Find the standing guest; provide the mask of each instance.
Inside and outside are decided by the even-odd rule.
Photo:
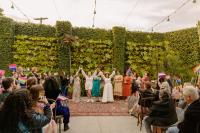
[[[117,96],[118,98],[122,96],[123,96],[123,77],[119,72],[118,70],[114,78],[114,96]]]
[[[144,89],[145,87],[145,83],[149,81],[151,81],[149,73],[146,72],[143,76],[142,79],[142,84],[141,89]]]
[[[93,85],[93,79],[96,74],[97,74],[97,70],[94,70],[96,71],[92,74],[94,75],[91,75],[91,71],[90,73],[89,71],[87,76],[86,74],[81,67],[82,76],[83,75],[84,76],[86,80],[85,83],[85,89],[87,92],[88,99],[87,102],[94,102],[92,98],[92,94],[91,93]]]
[[[3,89],[4,89],[2,94],[0,94],[0,105],[3,104],[3,103],[10,93],[12,92],[15,85],[14,80],[13,78],[4,78],[2,81],[2,85]]]
[[[193,86],[187,86],[183,89],[183,93],[184,99],[188,105],[188,106],[184,114],[184,118],[183,121],[178,124],[179,133],[199,133],[200,131],[200,101],[199,97],[198,92]]]
[[[102,102],[105,103],[110,102],[114,102],[113,93],[113,87],[111,81],[112,77],[113,78],[115,74],[115,68],[114,70],[110,76],[109,77],[109,73],[107,72],[105,73],[105,77],[103,73],[104,72],[101,72],[99,73],[104,80],[105,83],[103,93]]]
[[[93,97],[98,98],[99,98],[100,94],[100,86],[101,76],[100,78],[97,74],[95,77],[94,75],[93,81],[92,94]],[[99,101],[99,99],[96,100]]]
[[[131,96],[131,88],[132,78],[130,73],[126,73],[126,76],[124,77],[123,88],[123,96],[127,97]]]
[[[66,106],[62,106],[61,102],[63,102],[59,99],[57,99],[60,94],[61,94],[61,90],[59,89],[59,85],[55,78],[51,76],[50,77],[46,79],[43,86],[44,86],[45,94],[48,99],[52,99],[56,101],[56,115],[63,115],[64,117],[63,121],[64,125],[64,131],[66,131],[69,129],[68,122],[69,124],[70,113],[69,108]]]
[[[0,133],[31,133],[36,131],[38,133],[42,133],[42,127],[43,127],[48,124],[51,120],[52,113],[51,112],[50,106],[48,103],[47,99],[45,98],[41,100],[44,104],[45,105],[43,110],[44,112],[44,114],[40,114],[36,112],[32,109],[32,100],[29,91],[26,89],[20,89],[13,91],[7,98],[4,103],[2,109],[1,107],[0,116]]]
[[[60,75],[60,78],[61,90],[63,96],[67,96],[68,94],[68,90],[70,82],[70,79],[68,75],[67,74],[67,78],[64,73],[63,71]]]
[[[27,78],[25,74],[24,75],[24,71],[22,67],[18,67],[16,73],[17,71],[16,75],[17,73],[16,77],[17,75],[16,79],[19,84],[21,88],[26,88],[26,84]]]
[[[79,69],[74,76],[75,77],[71,77],[71,84],[73,81],[73,91],[72,100],[75,102],[80,102],[81,90],[81,81],[79,75],[80,69]]]

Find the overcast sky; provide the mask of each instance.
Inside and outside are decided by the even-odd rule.
[[[95,23],[95,27],[110,29],[114,26],[123,26],[130,30],[145,31],[150,30],[152,26],[167,16],[176,9],[183,3],[188,0],[97,0],[97,5]],[[39,22],[33,20],[33,18],[40,17],[48,17],[49,19],[44,21],[44,24],[48,24],[55,25],[56,20],[69,20],[73,26],[78,26],[91,27],[94,7],[94,0],[4,0],[0,0],[0,8],[3,8],[5,15],[16,19],[22,21],[28,21],[16,8],[11,10],[11,1],[12,1],[30,18],[32,22],[37,23]],[[170,18],[170,22],[165,21],[153,29],[154,31],[163,32],[175,30],[190,27],[196,26],[198,20],[200,20],[200,0],[195,0],[198,2],[194,4],[191,0],[188,4],[172,16]]]

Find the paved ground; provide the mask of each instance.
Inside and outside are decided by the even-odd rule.
[[[137,119],[131,116],[78,116],[76,117],[71,117],[70,124],[70,129],[65,133],[145,133],[144,129],[144,127],[142,131],[139,131],[139,127],[137,127]]]

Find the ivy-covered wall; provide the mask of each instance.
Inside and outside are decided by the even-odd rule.
[[[112,48],[112,42],[109,40],[103,40],[105,41],[98,40],[100,41],[92,40],[88,40],[82,39],[72,45],[72,66],[74,73],[80,67],[78,66],[82,66],[85,71],[89,71],[93,72],[99,65],[103,65],[105,70],[107,71],[111,71],[112,67],[112,53],[113,55]]]
[[[12,64],[13,59],[12,50],[12,46],[14,39],[13,31],[14,29],[13,21],[11,19],[4,17],[0,16],[0,69],[3,69],[7,71],[6,75],[7,73],[8,75],[9,70],[8,72],[8,66],[11,62]]]
[[[72,26],[70,22],[66,21],[57,21],[56,24],[56,35],[58,39],[59,45],[58,51],[59,59],[59,68],[61,71],[65,71],[68,74],[70,74],[71,64],[71,42],[67,43],[66,44],[63,40],[65,36],[65,34],[72,35]]]
[[[165,41],[166,39],[169,43],[169,46],[175,51],[176,51],[178,55],[179,55],[181,60],[182,60],[184,65],[188,67],[188,69],[190,69],[200,62],[200,54],[199,39],[197,27],[193,27],[195,28],[190,28],[177,31],[171,32],[166,33],[165,36]]]
[[[153,73],[163,70],[163,65],[166,69],[169,73],[168,69],[173,66],[172,63],[172,59],[179,59],[178,67],[184,68],[179,72],[183,73],[187,70],[191,72],[192,67],[200,62],[199,38],[200,34],[200,21],[198,25],[198,31],[196,27],[182,30],[164,33],[149,33],[143,32],[127,31],[122,27],[115,27],[111,30],[108,30],[96,28],[72,27],[71,23],[67,21],[58,21],[55,26],[13,22],[10,18],[0,17],[0,69],[8,69],[8,64],[12,63],[16,63],[25,67],[39,64],[36,63],[41,62],[41,67],[46,67],[59,68],[69,73],[71,68],[75,71],[79,65],[84,66],[86,70],[94,69],[102,63],[107,71],[111,71],[111,68],[115,67],[119,69],[123,74],[125,66],[130,66],[135,70],[140,72],[145,71],[150,71]],[[63,39],[65,34],[73,35],[79,38],[75,43],[64,43]],[[31,59],[32,53],[30,55],[30,49],[39,55]],[[22,63],[24,60],[28,62],[26,65]],[[50,49],[49,45],[53,45],[52,49]],[[53,58],[51,58],[51,54],[55,54]],[[45,61],[39,58],[46,58]],[[171,57],[167,61],[167,57]],[[42,51],[38,52],[40,48]],[[172,58],[175,54],[176,57]],[[169,43],[167,47],[165,45]],[[35,44],[35,50],[33,48]],[[48,51],[53,51],[52,53]]]
[[[39,24],[27,23],[23,23],[15,22],[15,35],[23,35],[32,36],[47,37],[55,37],[56,30],[55,27],[49,25]]]
[[[114,68],[115,68],[122,74],[124,74],[125,62],[125,53],[126,37],[126,32],[125,28],[121,27],[113,27],[112,31],[113,33],[113,64]]]
[[[48,37],[33,37],[21,35],[15,37],[15,41],[13,45],[12,44],[14,59],[14,63],[18,64],[17,65],[30,68],[35,66],[43,69],[47,68],[50,70],[57,69],[58,65],[58,46],[56,38]]]

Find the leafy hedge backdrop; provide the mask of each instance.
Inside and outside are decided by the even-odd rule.
[[[35,67],[33,66],[44,68],[56,69],[58,66],[58,46],[56,38],[48,37],[33,37],[21,35],[22,36],[16,36],[15,38],[15,42],[13,46],[13,52],[14,62],[20,66],[26,67]]]
[[[1,16],[0,17],[0,69],[3,69],[8,71],[8,65],[13,62],[12,57],[13,57],[12,52],[12,45],[14,41],[14,37],[13,33],[14,34],[13,30],[14,28],[13,21],[11,19]]]
[[[115,27],[111,30],[86,28],[82,27],[72,27],[71,23],[67,21],[58,21],[55,26],[33,24],[29,23],[19,23],[5,17],[0,17],[0,69],[7,69],[9,63],[16,63],[25,67],[37,65],[37,66],[42,68],[49,67],[56,71],[59,67],[59,70],[64,70],[69,73],[71,69],[76,70],[80,64],[85,67],[86,70],[93,70],[98,64],[103,64],[108,71],[113,67],[117,67],[122,73],[126,66],[130,66],[135,70],[141,73],[145,71],[150,71],[151,74],[155,74],[159,71],[166,71],[174,74],[178,74],[182,73],[182,77],[187,80],[192,76],[192,67],[200,62],[199,38],[198,33],[200,30],[200,26],[192,28],[172,32],[162,33],[151,33],[132,31],[127,31],[122,27]],[[80,39],[74,42],[70,42],[66,43],[64,40],[66,34],[75,36]]]

